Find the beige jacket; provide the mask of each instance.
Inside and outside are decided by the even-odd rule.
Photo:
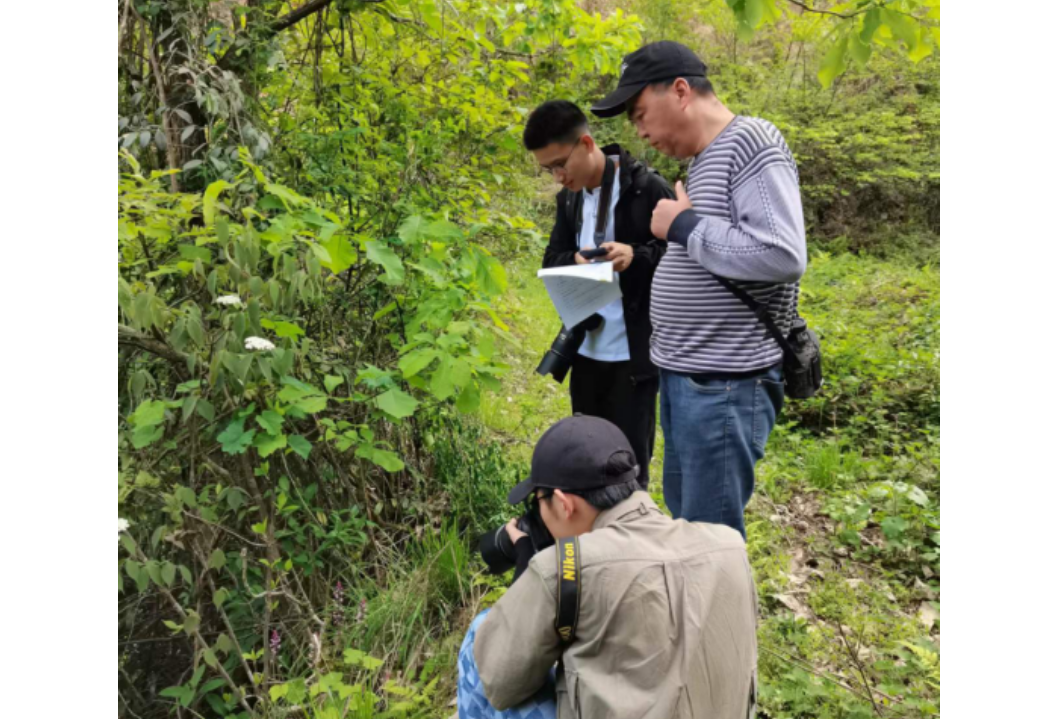
[[[562,653],[554,626],[558,586],[555,550],[541,551],[479,626],[473,651],[485,693],[493,707],[503,710],[524,701],[543,685],[552,666],[562,657],[557,686],[558,719],[673,718],[747,719],[753,707],[756,685],[756,595],[743,539],[738,532],[725,526],[673,520],[661,512],[646,492],[637,492],[616,506],[599,514],[591,532],[580,537],[582,563],[580,612],[576,640]]]

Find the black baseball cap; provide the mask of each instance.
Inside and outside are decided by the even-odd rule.
[[[616,116],[624,112],[626,103],[634,97],[648,85],[660,81],[682,77],[706,77],[707,67],[686,45],[671,41],[659,41],[644,46],[625,57],[621,66],[621,72],[617,88],[603,99],[595,103],[591,108],[592,113],[599,117],[607,118]]]
[[[549,428],[537,442],[532,456],[530,477],[515,486],[508,495],[508,502],[513,505],[521,503],[537,488],[559,489],[574,492],[597,489],[628,482],[637,478],[639,469],[629,442],[623,432],[613,423],[596,416],[575,415],[561,420]]]

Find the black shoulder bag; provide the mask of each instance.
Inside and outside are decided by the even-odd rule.
[[[815,395],[823,384],[821,365],[821,349],[818,337],[807,325],[803,318],[798,316],[792,324],[788,336],[784,336],[765,307],[742,288],[736,285],[728,279],[714,274],[717,280],[748,307],[764,324],[783,351],[783,371],[785,387],[785,395],[794,399],[806,399]]]

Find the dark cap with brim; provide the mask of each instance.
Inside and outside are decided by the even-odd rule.
[[[532,457],[530,477],[515,486],[508,495],[508,502],[514,506],[522,502],[536,489],[541,488],[580,492],[626,483],[637,478],[639,469],[632,449],[623,432],[613,423],[598,417],[577,415],[561,420],[546,431],[537,443]]]
[[[653,83],[680,77],[705,77],[707,69],[705,64],[688,48],[682,44],[670,41],[661,41],[646,45],[625,57],[621,67],[621,75],[616,89],[591,107],[592,113],[599,117],[606,118],[617,116],[626,110],[627,103],[634,98],[647,86]]]

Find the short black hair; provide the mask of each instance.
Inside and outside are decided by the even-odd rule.
[[[707,77],[699,76],[692,76],[683,78],[697,95],[705,97],[716,92],[711,82]],[[672,86],[679,77],[675,77],[651,83],[647,86],[655,91],[659,91],[667,89]],[[626,102],[626,113],[631,117],[632,110],[635,106],[637,100],[642,91],[634,96]]]
[[[635,478],[624,483],[580,492],[580,496],[590,505],[600,511],[612,508],[629,497],[641,487]]]
[[[629,497],[636,491],[643,489],[636,478],[619,484],[584,490],[562,490],[565,494],[578,496],[585,500],[588,504],[600,511],[612,508]],[[555,489],[551,488],[540,488],[544,496],[536,495],[538,501],[550,499],[554,495]]]
[[[541,149],[552,143],[572,143],[577,141],[579,137],[588,131],[588,122],[586,116],[574,103],[564,100],[551,100],[540,105],[529,115],[523,135],[523,142],[526,149],[531,151]]]

